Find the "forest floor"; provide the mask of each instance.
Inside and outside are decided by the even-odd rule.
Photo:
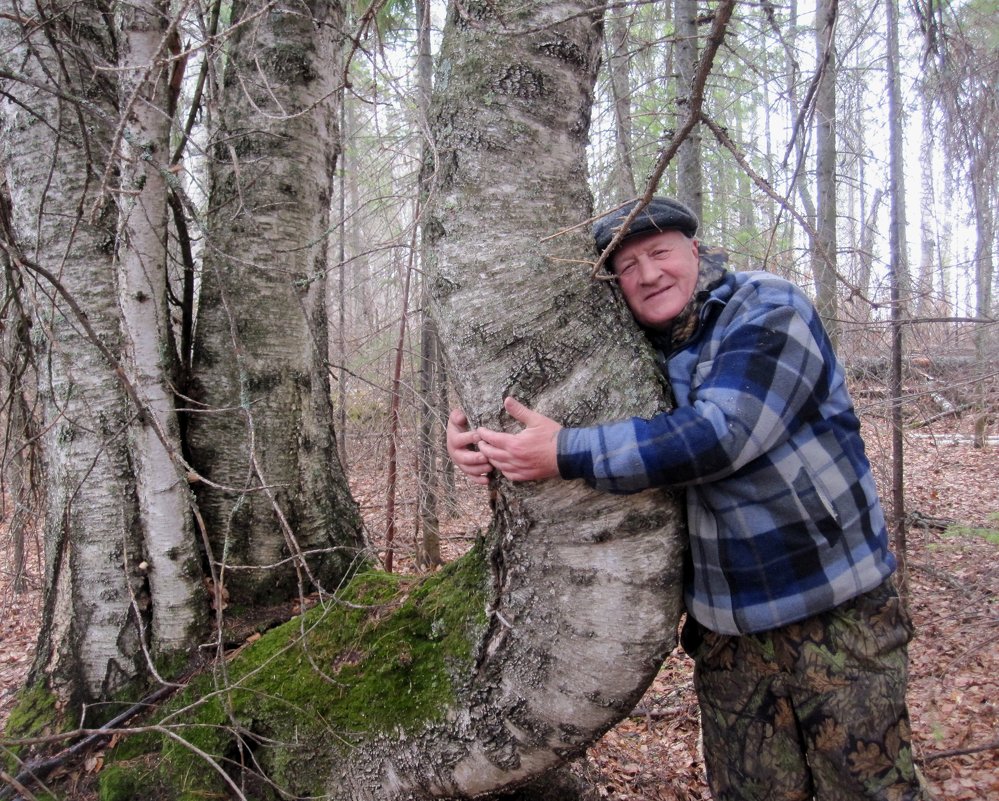
[[[999,569],[999,454],[996,448],[974,449],[968,440],[971,422],[950,419],[920,429],[906,436],[906,505],[912,524],[908,529],[910,608],[917,630],[910,648],[909,702],[916,759],[937,801],[982,801],[999,798]],[[679,650],[668,659],[635,711],[586,752],[587,774],[596,781],[598,794],[611,801],[700,801],[709,799],[698,742],[698,711],[692,684],[691,661]],[[38,627],[40,572],[37,556],[29,560],[25,592],[13,593],[6,530],[0,528],[0,713],[0,730],[29,668]],[[489,520],[483,494],[459,478],[454,511],[442,519],[442,552],[447,560],[464,551]],[[356,447],[367,455],[362,464],[352,464],[353,487],[376,545],[384,524],[382,471],[384,454],[380,447]],[[868,451],[886,498],[890,444],[887,423],[868,413],[865,422]],[[402,571],[412,562],[412,529],[397,542],[396,561]],[[401,515],[414,506],[402,499]]]

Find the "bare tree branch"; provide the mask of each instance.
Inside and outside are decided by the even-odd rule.
[[[683,142],[702,118],[705,83],[714,63],[714,59],[724,39],[735,5],[735,0],[723,0],[715,11],[712,29],[707,40],[707,45],[701,55],[687,101],[688,113],[680,127],[673,135],[667,148],[661,152],[647,182],[644,194],[621,225],[614,237],[600,255],[593,267],[591,277],[598,280],[614,280],[614,276],[600,272],[608,257],[620,243],[634,218],[648,205],[657,190],[663,174]]]

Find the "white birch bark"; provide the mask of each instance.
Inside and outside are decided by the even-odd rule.
[[[142,659],[134,616],[145,592],[145,579],[137,567],[142,546],[125,431],[133,409],[127,405],[120,382],[92,336],[112,355],[120,351],[120,339],[112,257],[115,241],[114,208],[101,191],[114,107],[114,86],[110,81],[111,33],[95,7],[68,3],[36,8],[40,15],[22,29],[11,19],[2,21],[4,50],[20,67],[25,80],[9,82],[10,101],[4,103],[6,158],[15,230],[7,244],[33,298],[36,342],[40,345],[40,396],[44,410],[43,439],[47,509],[45,532],[46,585],[43,620],[31,682],[44,684],[64,701],[77,703],[106,698],[137,675]],[[65,44],[75,57],[57,60],[49,45],[51,40]]]
[[[462,405],[475,422],[514,428],[501,412],[502,396],[512,394],[570,426],[634,414],[650,415],[664,406],[664,393],[628,314],[607,285],[592,281],[581,259],[594,258],[587,225],[552,239],[547,237],[586,221],[592,210],[583,166],[592,88],[600,44],[599,24],[584,3],[466,5],[467,21],[452,11],[442,47],[431,123],[439,156],[436,201],[427,222],[433,264],[429,265],[433,308]],[[444,724],[362,745],[327,785],[332,798],[356,801],[440,797],[472,797],[528,781],[579,752],[632,709],[674,644],[680,601],[682,539],[678,511],[665,492],[652,491],[624,498],[593,492],[580,484],[555,481],[501,487],[491,541],[493,593],[489,628],[477,647],[477,669],[466,679]]]
[[[127,116],[122,146],[122,191],[119,196],[119,251],[117,261],[118,288],[129,377],[144,407],[131,426],[131,439],[151,601],[150,614],[151,633],[155,650],[167,652],[191,648],[204,621],[207,608],[190,507],[190,493],[179,457],[181,449],[170,375],[174,372],[166,283],[167,187],[164,179],[171,122],[166,112],[168,52],[166,45],[168,5],[152,0],[139,0],[123,8],[123,45],[120,95],[122,110]]]
[[[216,561],[227,566],[226,584],[233,604],[280,602],[299,591],[309,591],[312,580],[333,585],[352,562],[361,543],[357,511],[346,487],[333,436],[324,299],[326,282],[330,194],[336,158],[336,114],[342,10],[338,3],[256,2],[234,2],[219,116],[221,123],[211,142],[213,156],[204,281],[195,344],[192,392],[203,405],[190,417],[189,438],[194,465],[223,490],[203,484],[196,488]],[[299,556],[308,550],[315,554],[306,561]]]

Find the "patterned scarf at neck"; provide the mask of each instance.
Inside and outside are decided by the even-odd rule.
[[[700,310],[712,290],[721,283],[725,275],[728,256],[726,251],[719,247],[706,246],[702,244],[699,248],[698,278],[693,292],[685,307],[673,320],[668,330],[660,331],[646,330],[649,339],[658,350],[668,354],[691,338],[697,330],[700,320]]]

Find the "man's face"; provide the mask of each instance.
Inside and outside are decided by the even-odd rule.
[[[640,324],[653,329],[666,329],[672,321],[683,309],[694,292],[698,275],[698,242],[675,230],[644,234],[627,240],[613,253],[612,265],[625,299],[633,315]]]

